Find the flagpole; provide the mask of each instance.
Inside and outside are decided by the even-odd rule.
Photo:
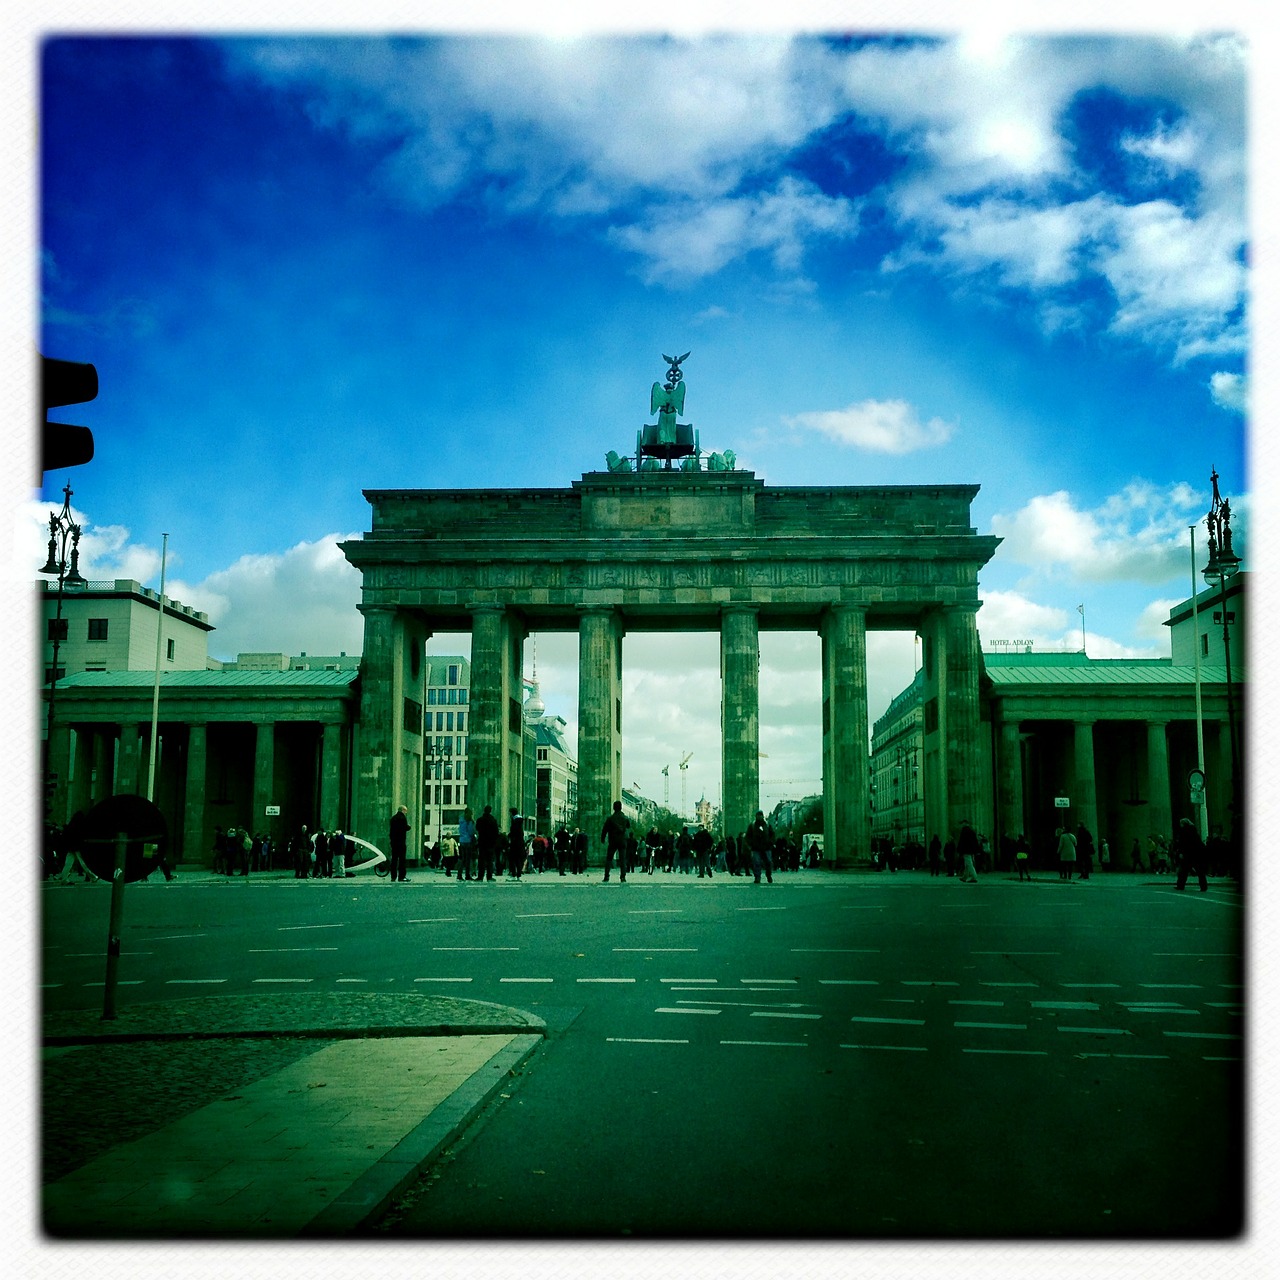
[[[1082,651],[1087,657],[1087,636],[1085,626],[1085,607],[1083,603],[1078,606],[1078,611],[1081,615],[1082,643]]]
[[[1200,642],[1198,625],[1197,586],[1195,551],[1195,524],[1189,526],[1191,555],[1191,608],[1193,624],[1196,724],[1197,766],[1202,778],[1204,774],[1204,756],[1200,656]],[[1207,791],[1198,807],[1200,833],[1202,840],[1208,837]]]
[[[158,709],[160,681],[164,608],[165,574],[168,534],[164,532],[163,537],[159,608],[157,627],[157,637],[153,691],[147,795],[147,801],[154,801],[154,784],[157,754]]]

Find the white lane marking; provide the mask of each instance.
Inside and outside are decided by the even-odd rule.
[[[1237,953],[1187,953],[1151,953],[1156,957],[1210,958],[1235,958]]]
[[[197,938],[202,938],[208,936],[202,933],[193,935],[162,935],[152,939],[154,940],[183,940]]]
[[[1193,1016],[1201,1016],[1199,1010],[1179,1007],[1148,1007],[1131,1005],[1127,1006],[1129,1013],[1142,1013]]]
[[[459,917],[444,917],[440,918],[421,918],[408,920],[404,923],[436,923],[455,922],[459,920]]]
[[[345,927],[344,923],[331,923],[302,926],[278,926],[278,931],[300,931],[314,929],[324,929]]]
[[[1108,1058],[1138,1060],[1169,1060],[1169,1055],[1112,1053],[1100,1052],[1083,1052],[1077,1055],[1082,1058]]]
[[[902,980],[900,984],[912,987],[957,987],[961,984],[957,981],[945,980]]]
[[[371,980],[364,978],[339,978],[335,981],[340,984],[366,984]]]
[[[296,947],[292,948],[248,948],[248,954],[273,954],[303,952],[335,952],[340,949],[336,947]]]
[[[679,983],[687,985],[702,984],[717,984],[719,979],[711,978],[660,978],[659,981],[666,984]]]
[[[1005,1002],[996,1000],[979,1000],[957,999],[950,999],[947,1003],[951,1005],[962,1006],[1003,1007]]]
[[[844,910],[869,910],[882,911],[885,909],[883,905],[857,905],[853,906],[845,906],[841,908]]]
[[[804,1002],[762,1002],[742,1001],[725,998],[718,998],[713,1000],[682,1000],[677,1002],[682,1005],[715,1005],[721,1007],[769,1008],[798,1008],[805,1007]]]
[[[166,985],[213,985],[225,983],[228,980],[224,978],[215,979],[207,978],[205,979],[176,979],[166,980]]]
[[[416,983],[470,983],[473,979],[470,977],[420,977],[412,980]]]
[[[310,978],[261,978],[252,980],[255,984],[307,984],[314,980]]]
[[[857,1044],[842,1044],[838,1047],[845,1049],[864,1049],[898,1051],[917,1052],[928,1052],[927,1047],[921,1046]]]
[[[683,1008],[662,1007],[655,1009],[655,1013],[678,1014],[690,1014],[717,1015],[722,1011],[718,1008],[709,1009],[707,1008]]]
[[[616,947],[612,949],[616,953],[640,953],[644,954],[667,953],[694,953],[699,949],[692,947]]]
[[[434,946],[431,950],[439,952],[517,952],[519,947],[474,947],[458,946],[454,947]]]
[[[1084,983],[1080,982],[1072,983],[1065,982],[1060,985],[1065,989],[1119,989],[1120,984],[1116,983],[1101,982],[1097,983]]]
[[[743,984],[760,985],[796,985],[798,980],[793,978],[756,978],[754,979],[742,978],[738,980]]]
[[[1100,1007],[1097,1003],[1084,1001],[1032,1001],[1030,1007],[1040,1009],[1063,1010],[1084,1010],[1097,1011]]]
[[[689,1044],[687,1039],[634,1038],[614,1037],[606,1037],[606,1042],[615,1043],[665,1044]]]
[[[626,914],[639,914],[643,915],[654,914],[682,914],[681,909],[647,909],[643,910],[629,910]],[[687,1041],[673,1041],[673,1043],[687,1043]]]
[[[979,984],[986,987],[1007,988],[1036,988],[1040,985],[1036,982],[1024,981],[984,981]]]
[[[791,948],[792,953],[813,954],[856,954],[863,953],[865,949],[853,948]]]
[[[105,949],[89,953],[67,953],[66,958],[101,958],[107,953]],[[154,953],[149,951],[141,952],[122,952],[118,953],[120,958],[144,956],[148,956]]]
[[[1216,1056],[1203,1055],[1203,1060],[1207,1062],[1219,1062],[1238,1063],[1243,1060],[1238,1057]]]
[[[767,1011],[755,1011],[748,1016],[754,1017],[778,1018],[800,1020],[819,1020],[822,1015],[814,1013],[802,1013]]]
[[[1125,1007],[1133,1009],[1154,1009],[1158,1010],[1169,1009],[1178,1009],[1183,1007],[1179,1001],[1142,1001],[1120,1000],[1116,1002]]]
[[[784,906],[775,906],[771,907],[739,907],[735,909],[741,912],[766,911],[780,911],[786,909]]]
[[[879,1001],[885,1003],[899,1003],[914,1004],[920,1002],[913,998],[884,997]]]
[[[1201,984],[1179,983],[1139,983],[1138,985],[1144,989],[1168,989],[1191,990],[1201,990]]]
[[[925,1025],[923,1019],[913,1019],[865,1016],[855,1016],[850,1018],[850,1022],[861,1023],[872,1023],[906,1025],[921,1026]]]
[[[499,979],[500,983],[522,983],[526,984],[535,983],[551,983],[555,980],[551,977],[503,977]]]
[[[991,950],[972,950],[971,954],[976,955],[1021,956],[1057,956],[1062,953],[1056,951],[1018,951],[999,949]]]
[[[520,919],[543,918],[571,918],[573,913],[562,912],[564,913],[532,913],[518,914],[513,918]]]
[[[976,1029],[1006,1029],[1026,1031],[1026,1024],[1019,1024],[988,1022],[954,1021],[953,1026],[957,1028]]]
[[[1046,1051],[1011,1049],[983,1048],[964,1048],[961,1052],[980,1054],[1014,1056],[1048,1056]]]
[[[841,985],[862,986],[879,985],[878,980],[833,979],[819,979],[819,985]]]
[[[1239,1041],[1243,1038],[1239,1035],[1232,1033],[1221,1033],[1165,1030],[1162,1034],[1168,1037],[1209,1039]]]
[[[1241,1002],[1206,1002],[1206,1006],[1212,1008],[1218,1008],[1231,1010],[1244,1008]]]
[[[806,1042],[787,1042],[744,1040],[722,1040],[718,1043],[723,1045],[766,1047],[808,1047]]]
[[[1131,1035],[1130,1030],[1100,1027],[1077,1027],[1059,1026],[1057,1031],[1065,1033],[1074,1033],[1104,1035]]]
[[[59,982],[54,983],[47,983],[41,984],[41,989],[55,989],[60,988],[63,984]]]
[[[143,980],[117,980],[116,985],[141,985]],[[103,987],[106,985],[104,981],[98,982],[89,982],[81,985],[88,988]]]
[[[614,984],[631,984],[635,982],[636,978],[602,977],[595,978],[579,978],[575,980],[579,983]]]

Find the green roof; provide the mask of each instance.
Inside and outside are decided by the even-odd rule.
[[[229,689],[314,687],[341,688],[349,686],[357,679],[358,671],[306,670],[268,671],[240,670],[209,670],[173,671],[161,670],[160,687],[169,689],[184,688]],[[58,679],[58,688],[152,688],[156,674],[151,670],[126,670],[107,672],[80,672]]]
[[[1119,660],[1091,660],[1087,664],[1065,665],[988,664],[987,674],[994,686],[1001,687],[1032,685],[1082,686],[1089,685],[1193,685],[1195,680],[1195,666],[1174,666],[1170,660]],[[1225,682],[1225,668],[1201,665],[1201,683]]]

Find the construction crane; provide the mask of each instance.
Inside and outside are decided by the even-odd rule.
[[[660,770],[664,780],[663,789],[663,807],[669,809],[669,765],[664,767]]]
[[[688,763],[693,753],[691,752],[686,754],[679,764],[681,775],[681,804],[680,817],[683,822],[687,812],[687,771]]]

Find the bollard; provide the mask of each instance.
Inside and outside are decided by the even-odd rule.
[[[115,1020],[115,1000],[121,943],[127,836],[123,831],[116,836],[116,849],[111,891],[104,1004],[102,1020]]]

